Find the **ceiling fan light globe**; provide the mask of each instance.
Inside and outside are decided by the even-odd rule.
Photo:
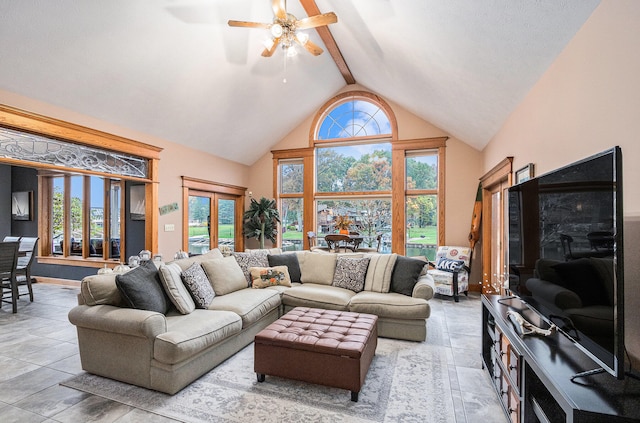
[[[289,46],[291,47],[287,47],[286,52],[287,57],[292,58],[290,57],[295,57],[297,54],[298,53],[294,46]]]
[[[282,36],[283,32],[283,28],[279,23],[275,23],[271,26],[270,31],[273,36],[273,37],[278,38]]]
[[[296,35],[296,37],[299,43],[303,45],[305,45],[309,39],[309,37],[307,33],[302,32],[298,32]]]

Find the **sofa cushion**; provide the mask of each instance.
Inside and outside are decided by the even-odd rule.
[[[171,262],[180,266],[182,270],[186,270],[189,267],[194,263],[201,263],[201,262],[217,258],[222,258],[223,256],[221,252],[218,248],[215,248],[202,255],[197,255],[187,258],[183,259],[175,260]]]
[[[347,289],[320,284],[310,283],[305,283],[300,286],[291,288],[285,291],[282,295],[282,303],[288,306],[295,307],[299,306],[315,308],[320,308],[336,310],[348,310],[349,301],[356,294],[352,291]]]
[[[423,299],[410,297],[402,294],[394,293],[380,293],[376,292],[362,291],[354,296],[349,303],[349,311],[361,313],[365,313],[374,314],[380,317],[386,318],[405,319],[427,319],[430,314],[430,307],[427,301]]]
[[[124,301],[116,284],[115,277],[117,275],[113,274],[95,275],[91,275],[84,278],[81,283],[81,295],[84,303],[90,306],[99,305],[111,305],[119,307],[124,306]]]
[[[308,253],[305,257],[303,265],[301,269],[301,283],[310,283],[326,285],[331,285],[333,281],[337,257],[337,254],[330,254]]]
[[[300,282],[301,273],[300,266],[297,254],[293,253],[287,253],[276,255],[272,254],[268,255],[268,262],[270,267],[279,266],[287,266],[290,277],[292,282]]]
[[[363,290],[370,259],[368,257],[362,258],[354,258],[339,256],[336,262],[336,266],[332,285],[334,286],[351,290],[357,293]]]
[[[230,256],[224,258],[209,260],[202,263],[202,266],[216,295],[224,295],[247,287],[247,283],[242,270],[234,257]]]
[[[251,267],[250,272],[252,280],[252,288],[266,288],[266,287],[279,285],[286,286],[291,286],[291,280],[287,266],[276,266],[272,267]]]
[[[183,314],[188,314],[197,308],[191,297],[191,294],[182,281],[182,269],[176,263],[170,263],[168,264],[163,264],[159,270],[160,281],[164,287],[164,291],[178,311]]]
[[[245,277],[245,287],[251,286],[251,282],[250,267],[268,267],[269,263],[267,258],[268,254],[268,250],[251,250],[246,252],[234,252],[231,254],[237,262]]]
[[[137,267],[125,273],[116,276],[116,285],[128,307],[137,309],[153,311],[164,314],[169,310],[171,303],[166,294],[160,281],[157,268],[150,260],[144,264]]]
[[[198,308],[207,308],[208,306],[215,296],[215,292],[211,286],[206,274],[203,269],[200,263],[193,263],[190,267],[182,272],[181,276],[195,303]]]
[[[258,289],[245,288],[222,296],[217,296],[212,302],[209,307],[210,310],[221,310],[230,311],[240,316],[243,328],[247,327],[261,319],[267,314],[273,310],[278,308],[281,304],[280,295],[277,290],[266,289],[256,290]]]
[[[410,296],[412,295],[413,289],[426,263],[420,260],[398,255],[394,268],[391,279],[390,291]]]
[[[171,314],[166,317],[167,323],[167,331],[157,336],[154,343],[154,359],[162,363],[171,364],[179,363],[226,339],[230,336],[239,333],[243,327],[240,317],[236,314],[228,311],[196,310],[192,313],[187,315]]]
[[[365,280],[364,290],[383,293],[389,292],[391,282],[391,278],[395,264],[398,255],[394,253],[392,254],[369,254],[368,256],[370,260]]]

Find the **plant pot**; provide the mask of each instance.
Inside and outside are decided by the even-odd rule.
[[[341,234],[347,235],[349,234],[349,230],[347,229],[340,229],[339,232]]]

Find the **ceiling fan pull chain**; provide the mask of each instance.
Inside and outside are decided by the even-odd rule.
[[[284,75],[283,79],[283,83],[287,83],[286,75],[286,71],[287,65],[286,67],[287,59],[287,54],[283,54],[284,59],[284,68],[283,75]]]

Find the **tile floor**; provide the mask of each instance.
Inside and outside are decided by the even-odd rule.
[[[169,422],[173,420],[116,402],[61,386],[58,384],[81,371],[75,328],[68,322],[67,313],[76,303],[78,288],[51,284],[34,284],[35,301],[29,304],[27,296],[21,298],[17,314],[12,314],[10,304],[3,304],[0,313],[0,422],[116,422],[120,423],[141,422]],[[451,364],[449,371],[452,398],[456,409],[456,423],[492,422],[503,423],[507,421],[485,371],[481,369],[480,350],[480,295],[471,295],[455,303],[449,298],[436,298],[431,301],[432,313],[428,323],[428,342],[446,349]]]

